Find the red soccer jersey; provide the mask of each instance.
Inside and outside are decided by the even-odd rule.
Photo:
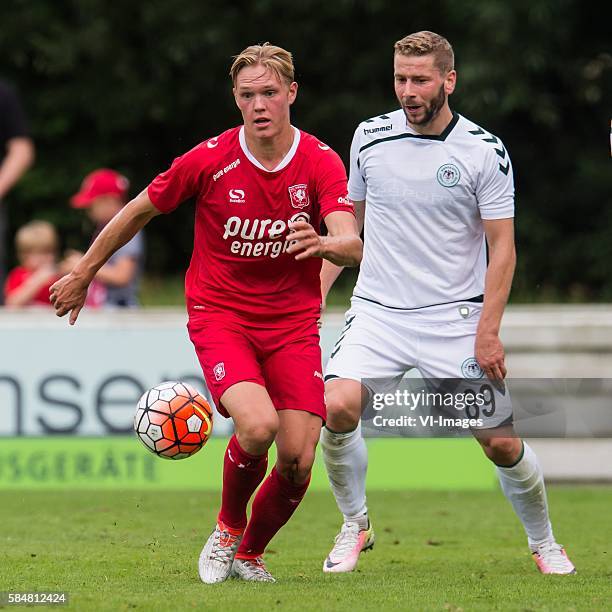
[[[287,254],[289,221],[306,220],[316,229],[327,215],[335,211],[354,211],[347,197],[347,179],[343,163],[336,153],[311,135],[296,129],[292,148],[274,171],[267,171],[248,150],[242,126],[202,143],[174,161],[170,169],[156,177],[148,188],[149,199],[161,212],[167,213],[192,196],[196,198],[194,250],[186,278],[186,297],[189,313],[204,309],[232,311],[250,320],[269,324],[275,319],[297,316],[319,316],[321,299],[319,275],[322,261],[318,257],[296,262],[294,254]]]
[[[5,298],[12,294],[18,289],[32,276],[33,272],[25,267],[18,266],[11,270],[6,279],[4,290]],[[61,277],[58,275],[50,280],[40,288],[27,305],[39,305],[50,306],[49,295],[49,290],[52,284]]]

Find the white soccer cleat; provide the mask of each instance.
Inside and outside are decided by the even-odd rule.
[[[367,551],[373,548],[375,539],[372,524],[365,530],[360,528],[359,524],[355,522],[344,522],[340,532],[336,537],[334,546],[323,564],[323,572],[336,573],[353,571],[357,564],[359,556],[362,551]]]
[[[532,551],[533,558],[539,570],[543,574],[555,574],[559,575],[576,574],[576,569],[568,557],[563,547],[552,540],[548,540],[538,545],[536,549]]]
[[[230,575],[234,558],[242,538],[242,533],[231,529],[219,521],[208,539],[200,555],[198,566],[200,579],[205,583],[212,584],[225,581]]]
[[[276,582],[275,578],[270,573],[265,566],[265,565],[261,556],[254,559],[234,559],[231,573],[232,577],[248,581],[263,582]]]

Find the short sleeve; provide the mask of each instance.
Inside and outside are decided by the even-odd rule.
[[[148,186],[147,193],[153,205],[163,213],[168,213],[174,210],[183,202],[201,192],[205,187],[207,160],[206,154],[201,145],[197,145],[194,149],[175,159],[170,168],[156,177]]]
[[[508,154],[501,141],[498,147],[488,150],[483,166],[482,173],[479,179],[476,190],[476,196],[480,212],[481,218],[487,220],[514,218],[514,186],[512,165]],[[497,152],[503,152],[503,156]]]
[[[332,212],[339,211],[354,213],[353,207],[347,196],[347,179],[345,167],[341,159],[335,151],[328,149],[321,156],[317,169],[317,191],[320,214],[323,219]]]
[[[353,138],[350,151],[350,162],[348,188],[348,194],[350,199],[354,201],[364,201],[366,198],[366,185],[365,178],[362,173],[359,162],[359,151],[361,143],[361,126],[359,126],[355,132]]]

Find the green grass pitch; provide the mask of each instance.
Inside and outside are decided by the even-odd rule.
[[[80,610],[339,610],[358,612],[362,610],[603,610],[612,607],[612,552],[611,527],[612,487],[548,487],[556,538],[565,545],[579,572],[575,577],[539,576],[528,552],[523,531],[500,491],[386,491],[373,491],[368,500],[378,540],[373,551],[363,555],[356,572],[344,575],[324,575],[320,568],[340,523],[331,492],[312,491],[287,526],[273,539],[266,557],[269,568],[277,578],[277,584],[252,584],[231,580],[213,587],[199,583],[196,563],[202,545],[213,525],[219,501],[219,493],[184,491],[0,491],[0,591],[68,591],[70,599],[69,608]]]

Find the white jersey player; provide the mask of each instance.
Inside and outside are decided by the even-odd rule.
[[[395,44],[394,67],[395,93],[402,108],[362,122],[357,128],[351,148],[349,193],[365,232],[363,260],[345,326],[332,351],[326,370],[327,423],[320,437],[327,471],[344,523],[322,568],[327,572],[353,571],[361,551],[373,547],[374,535],[367,511],[365,488],[367,453],[360,426],[361,413],[369,398],[397,386],[407,371],[415,367],[424,378],[469,381],[488,388],[498,400],[485,423],[472,429],[488,458],[495,463],[502,488],[524,526],[536,564],[542,573],[567,574],[576,570],[554,538],[549,518],[542,470],[532,449],[513,433],[510,399],[502,386],[506,371],[503,346],[498,332],[515,268],[513,171],[508,153],[500,139],[450,109],[448,99],[457,82],[452,48],[445,38],[427,31],[409,35]],[[341,270],[325,263],[321,275],[324,296]]]

